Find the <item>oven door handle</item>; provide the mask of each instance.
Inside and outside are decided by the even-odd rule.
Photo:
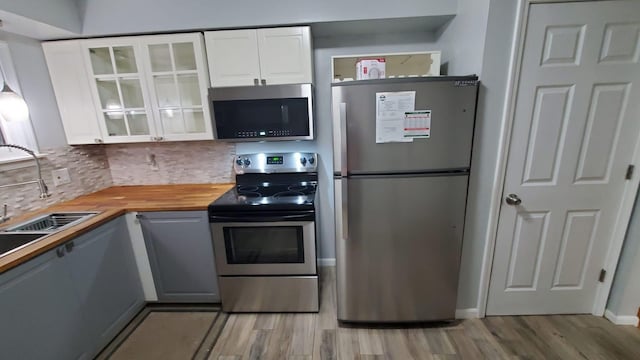
[[[314,214],[300,214],[296,215],[256,216],[246,216],[242,215],[238,216],[229,216],[211,215],[209,218],[211,222],[274,222],[287,221],[310,220],[314,220]]]

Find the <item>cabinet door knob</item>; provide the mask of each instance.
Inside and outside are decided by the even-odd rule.
[[[60,247],[56,249],[56,255],[60,258],[62,258],[64,255],[64,249],[61,247]]]
[[[93,140],[96,142],[94,143],[103,143],[103,140],[102,139],[97,138]]]
[[[136,218],[138,219],[142,219],[145,217],[141,214],[136,214]]]
[[[71,241],[65,244],[65,249],[66,247],[67,252],[72,252],[74,247],[74,243],[75,242]]]
[[[262,79],[261,82],[262,85],[266,85],[266,80],[264,79]]]
[[[163,141],[164,139],[165,138],[161,136],[157,138],[157,141]]]
[[[259,85],[259,79],[258,78],[254,78],[254,85]]]

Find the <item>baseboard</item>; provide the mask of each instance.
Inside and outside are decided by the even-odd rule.
[[[632,316],[634,315],[626,316],[618,316],[609,310],[606,310],[604,315],[608,320],[617,325],[630,325],[635,326],[637,327],[639,323],[639,319],[638,316]]]
[[[479,312],[477,308],[469,308],[467,309],[457,309],[455,313],[455,318],[458,319],[472,319],[479,318]]]
[[[334,258],[318,258],[318,266],[322,267],[326,267],[335,266],[336,264],[336,259]]]

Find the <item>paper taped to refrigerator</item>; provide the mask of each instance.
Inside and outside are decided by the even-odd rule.
[[[431,110],[417,110],[410,112],[405,112],[404,129],[404,137],[413,139],[420,138],[430,138],[431,118]]]
[[[376,93],[376,143],[401,142],[409,142],[413,141],[413,137],[405,137],[405,113],[415,111],[415,101],[416,91],[405,91],[403,92],[382,92]]]

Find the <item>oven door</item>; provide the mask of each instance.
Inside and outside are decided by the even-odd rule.
[[[313,221],[285,221],[281,222],[239,222],[211,223],[212,235],[217,268],[220,275],[316,275],[316,265],[315,225]]]

